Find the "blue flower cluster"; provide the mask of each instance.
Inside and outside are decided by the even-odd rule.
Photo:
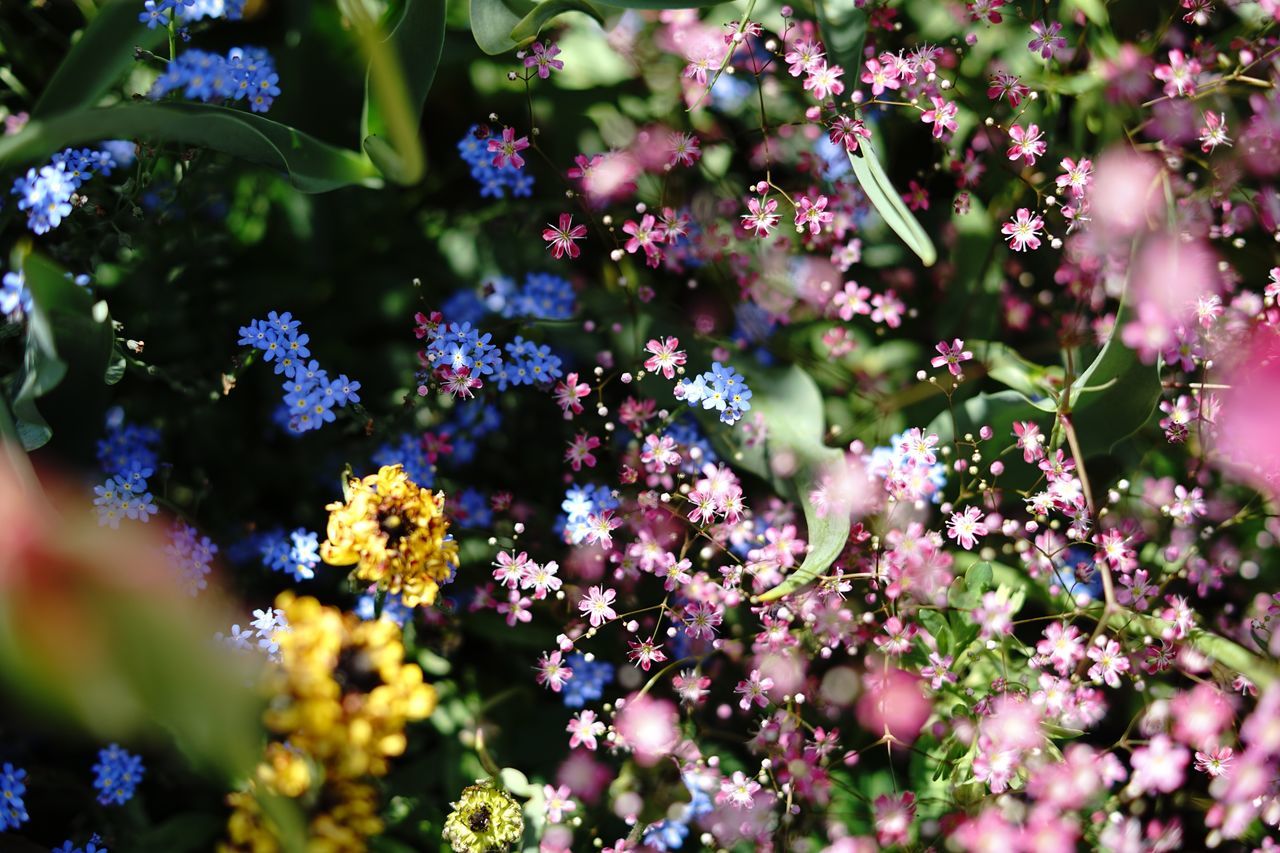
[[[521,287],[508,278],[499,278],[486,282],[486,294],[484,302],[489,309],[507,318],[566,319],[571,318],[577,305],[573,285],[566,279],[551,273],[529,272]],[[446,316],[454,316],[445,311]]]
[[[412,617],[413,609],[404,604],[402,596],[387,596],[384,601],[380,616],[376,614],[376,599],[374,593],[365,593],[358,598],[354,611],[362,620],[371,621],[376,618],[388,620],[402,627]]]
[[[263,361],[274,362],[274,373],[285,376],[283,406],[279,413],[281,422],[291,431],[300,433],[319,428],[335,419],[334,408],[359,402],[360,383],[341,375],[332,381],[316,360],[307,361],[310,355],[308,335],[300,331],[300,322],[293,319],[289,311],[282,314],[272,311],[266,320],[255,320],[240,329],[239,345],[253,347],[263,352]]]
[[[421,435],[411,432],[401,433],[393,442],[384,442],[372,456],[373,463],[379,467],[398,464],[402,465],[408,478],[423,488],[432,488],[435,480],[435,468],[424,449]]]
[[[75,846],[71,840],[67,840],[61,846],[52,849],[51,853],[108,853],[108,849],[102,845],[101,838],[95,833],[84,847]]]
[[[289,631],[290,627],[283,610],[270,608],[254,611],[255,619],[250,623],[253,630],[242,628],[238,623],[232,626],[230,635],[225,635],[220,632],[215,635],[215,640],[233,649],[242,650],[259,649],[273,660],[279,660],[279,643],[276,634]]]
[[[477,529],[486,529],[493,523],[493,513],[487,497],[477,489],[471,487],[467,487],[457,494],[453,516],[453,520],[459,527]]]
[[[505,391],[508,386],[531,385],[544,385],[562,377],[561,360],[558,356],[552,355],[549,345],[537,345],[525,340],[520,336],[516,336],[514,340],[504,345],[507,357],[495,373],[495,380],[500,391]]]
[[[237,20],[243,16],[245,0],[146,0],[143,4],[144,10],[139,16],[139,21],[146,24],[149,29],[165,26],[172,20],[184,23],[190,23],[207,18],[224,18],[230,20]]]
[[[17,828],[29,819],[23,799],[26,789],[25,780],[27,772],[7,762],[0,766],[0,832]]]
[[[20,271],[6,273],[0,281],[0,315],[6,320],[12,322],[19,322],[33,310],[33,301],[31,292],[25,285],[25,275]]]
[[[159,511],[149,490],[147,481],[154,473],[158,458],[153,445],[159,441],[159,433],[153,429],[135,426],[124,422],[122,409],[115,407],[107,412],[107,435],[97,443],[97,457],[107,477],[104,483],[94,488],[96,506],[100,525],[118,528],[121,520],[127,518],[146,522]]]
[[[570,486],[562,505],[565,514],[557,519],[556,532],[563,532],[572,544],[580,544],[587,536],[587,520],[589,515],[598,514],[609,509],[616,509],[620,504],[608,486],[588,484]]]
[[[315,578],[315,567],[320,563],[318,534],[299,527],[286,536],[282,532],[278,531],[264,538],[260,547],[260,553],[264,564],[272,570],[291,574],[297,582]]]
[[[219,549],[207,536],[201,536],[197,530],[190,525],[180,521],[173,528],[170,534],[170,541],[166,549],[166,554],[175,570],[178,572],[190,595],[194,597],[207,586],[206,576],[210,573],[213,559]]]
[[[700,402],[704,409],[714,409],[720,413],[720,421],[730,425],[735,424],[750,407],[752,394],[743,377],[730,366],[723,365],[719,362],[713,362],[712,369],[692,379],[683,379],[676,385],[676,396],[696,408]]]
[[[452,467],[467,465],[475,459],[480,439],[498,429],[503,421],[497,407],[491,404],[469,406],[455,406],[450,418],[431,431],[447,440],[451,449],[438,460]],[[379,467],[400,463],[411,480],[425,488],[431,488],[436,480],[436,464],[430,460],[421,432],[404,432],[380,446],[372,456],[372,462]]]
[[[589,661],[582,653],[574,653],[567,658],[566,663],[572,670],[573,676],[564,686],[561,694],[566,707],[581,708],[586,702],[600,700],[603,696],[604,690],[615,678],[615,667],[610,663],[597,659]]]
[[[92,768],[96,776],[94,786],[98,791],[98,802],[103,805],[122,805],[133,797],[136,786],[141,780],[145,771],[141,757],[132,755],[115,743],[99,751],[99,761]]]
[[[18,208],[27,212],[27,227],[36,234],[43,234],[58,226],[72,211],[72,195],[97,174],[108,175],[120,164],[107,149],[79,149],[67,148],[53,157],[50,163],[38,169],[34,167],[15,180],[10,193],[19,197]]]
[[[492,166],[493,154],[488,151],[488,138],[481,138],[479,125],[473,125],[457,145],[461,158],[470,168],[470,173],[480,186],[480,197],[485,198],[505,198],[505,191],[510,190],[513,197],[522,198],[531,197],[534,180],[527,170],[518,169],[508,162],[501,167]]]
[[[266,113],[276,97],[280,95],[279,78],[270,55],[262,48],[245,47],[232,49],[225,55],[194,49],[187,50],[172,60],[162,75],[155,81],[149,94],[152,99],[158,99],[172,92],[181,90],[184,97],[205,102],[246,100],[254,113]]]

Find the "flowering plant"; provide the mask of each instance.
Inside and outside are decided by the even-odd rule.
[[[22,40],[1,77],[4,273],[0,293],[0,508],[9,529],[0,548],[0,833],[58,850],[876,850],[1271,849],[1280,839],[1279,459],[1271,429],[1280,413],[1280,48],[1275,0],[872,0],[710,3],[643,0],[343,0],[330,8],[278,0],[112,0],[35,6],[0,22]],[[52,63],[40,39],[70,46]]]

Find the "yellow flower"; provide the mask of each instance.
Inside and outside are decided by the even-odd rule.
[[[488,781],[465,788],[459,801],[452,804],[453,808],[445,823],[443,837],[456,853],[489,853],[493,851],[505,851],[522,837],[524,829],[523,818],[519,804],[509,795]]]
[[[357,579],[375,583],[388,594],[401,594],[407,607],[434,603],[439,587],[458,565],[457,543],[447,534],[449,523],[443,514],[444,494],[435,494],[411,481],[399,465],[383,466],[377,474],[349,480],[347,501],[331,503],[326,539],[320,550],[325,563],[340,566],[355,565],[354,574]]]
[[[366,850],[366,839],[381,832],[376,790],[367,780],[387,774],[389,758],[402,754],[407,745],[406,723],[427,717],[436,707],[436,693],[416,664],[405,663],[400,627],[388,620],[365,621],[309,598],[285,592],[276,599],[275,606],[284,612],[289,629],[276,635],[280,660],[271,677],[272,698],[263,716],[267,727],[278,739],[269,743],[249,791],[235,792],[227,799],[233,809],[228,828],[229,843],[222,850],[275,853],[280,847],[252,792],[260,786],[267,793],[288,797],[310,806],[307,849],[309,853],[351,853]]]

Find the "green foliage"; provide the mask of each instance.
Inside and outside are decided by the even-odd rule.
[[[937,254],[932,242],[912,213],[908,210],[899,193],[892,185],[869,140],[863,139],[857,152],[851,152],[848,156],[860,186],[871,203],[887,224],[920,259],[925,266],[931,266],[936,262]]]

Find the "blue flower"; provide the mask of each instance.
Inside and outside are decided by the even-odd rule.
[[[501,167],[493,167],[492,156],[487,147],[487,140],[481,138],[479,125],[473,125],[458,143],[457,148],[462,159],[470,168],[470,174],[480,186],[481,198],[504,198],[508,189],[517,197],[531,197],[534,184],[534,177],[525,170],[515,168],[509,163]]]
[[[18,208],[28,212],[28,228],[36,234],[43,234],[60,225],[63,219],[70,215],[71,209],[70,199],[77,186],[66,172],[64,163],[52,163],[39,169],[29,168],[26,175],[15,180],[11,192],[19,197]]]
[[[643,833],[643,843],[662,851],[680,849],[688,835],[689,830],[687,824],[669,820],[663,820],[649,826]]]
[[[425,488],[432,488],[435,476],[435,468],[427,456],[422,444],[421,435],[407,432],[401,434],[394,443],[384,443],[372,456],[372,462],[379,467],[397,464],[402,465],[410,480]]]
[[[156,99],[180,90],[186,98],[207,102],[247,100],[253,112],[266,112],[281,93],[273,59],[265,50],[258,48],[232,48],[225,56],[196,49],[187,50],[172,60],[164,72],[153,85],[148,97]]]
[[[711,370],[691,379],[684,379],[679,384],[681,396],[689,405],[696,407],[699,402],[705,410],[716,409],[720,414],[720,421],[730,425],[735,424],[750,407],[752,393],[745,383],[744,378],[731,367],[714,361]]]
[[[604,689],[614,680],[615,670],[613,664],[597,659],[589,662],[582,653],[574,653],[567,658],[566,663],[573,671],[574,677],[565,683],[562,695],[565,706],[572,708],[581,708],[587,701],[596,701],[602,698]]]
[[[478,489],[467,487],[460,492],[457,499],[458,509],[455,520],[461,525],[472,528],[479,529],[487,528],[492,523],[493,515],[487,498]]]
[[[151,469],[133,468],[127,473],[111,476],[102,484],[94,488],[95,495],[94,504],[97,509],[100,525],[118,529],[121,520],[126,518],[146,522],[159,511],[148,489],[145,477],[151,475]]]
[[[29,819],[22,796],[26,791],[25,779],[27,775],[26,771],[6,762],[0,768],[0,832],[17,828]]]
[[[141,757],[130,754],[115,743],[99,751],[99,761],[92,768],[96,776],[94,786],[98,791],[98,802],[103,805],[122,805],[133,797],[136,786],[141,780],[145,772]]]
[[[25,285],[25,275],[20,271],[5,273],[0,283],[0,315],[13,322],[19,322],[33,310],[33,299],[30,291]]]
[[[273,570],[290,574],[298,581],[310,580],[315,577],[315,568],[319,562],[319,550],[318,534],[298,527],[286,537],[280,532],[264,540],[260,547],[260,551],[264,564]]]
[[[201,536],[195,528],[183,522],[178,522],[172,530],[170,536],[170,542],[166,549],[166,554],[185,585],[189,594],[194,596],[207,585],[206,577],[210,572],[213,559],[218,552],[218,547],[207,537]]]
[[[366,593],[360,596],[354,609],[357,616],[366,621],[370,621],[376,618],[388,620],[402,627],[412,617],[413,609],[404,604],[402,596],[387,596],[383,603],[382,611],[380,617],[375,617],[376,601],[374,594]]]

